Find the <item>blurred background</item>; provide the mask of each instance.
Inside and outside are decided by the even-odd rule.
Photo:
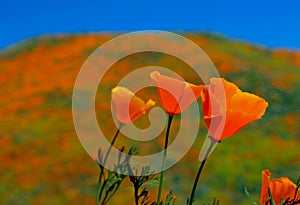
[[[300,176],[300,159],[299,155],[300,135],[300,22],[299,3],[295,1],[274,2],[270,1],[183,1],[153,1],[149,2],[133,1],[124,2],[110,1],[71,1],[32,1],[21,2],[13,0],[1,3],[0,12],[0,145],[0,204],[95,204],[96,184],[99,170],[97,166],[81,146],[74,129],[71,110],[73,85],[80,68],[90,54],[103,43],[124,32],[149,29],[170,31],[183,35],[197,44],[210,56],[221,76],[237,84],[241,89],[258,95],[266,99],[270,105],[263,119],[249,125],[234,136],[223,141],[216,149],[206,166],[200,181],[196,199],[198,203],[211,203],[214,196],[224,204],[251,204],[243,192],[243,187],[247,186],[253,198],[258,202],[261,183],[261,170],[268,168],[275,177],[286,176],[295,182]],[[113,136],[116,128],[110,115],[110,91],[125,74],[141,66],[157,65],[175,70],[186,80],[195,84],[201,84],[187,64],[174,57],[155,53],[144,53],[129,56],[113,65],[105,76],[102,83],[106,88],[105,92],[98,92],[96,99],[96,109],[99,113],[98,119],[106,136]],[[166,180],[165,191],[172,190],[176,196],[177,204],[184,204],[199,165],[198,156],[205,134],[205,129],[202,122],[198,138],[189,153],[177,164],[166,172]],[[109,204],[133,204],[131,196],[132,192],[130,185],[127,181]],[[163,140],[163,133],[156,141],[143,144],[143,154],[160,148]],[[130,141],[123,135],[115,146],[142,146],[138,143]],[[155,88],[138,94],[145,100],[151,97],[158,101]],[[136,124],[140,127],[149,122],[146,115]],[[154,198],[158,187],[150,186]],[[179,120],[175,119],[174,133]]]

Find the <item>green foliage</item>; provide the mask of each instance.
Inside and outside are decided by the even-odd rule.
[[[104,155],[101,150],[102,149],[99,149],[97,162],[99,166],[100,170],[100,174],[98,183],[97,194],[96,202],[99,204],[103,205],[107,204],[112,197],[116,194],[119,189],[120,186],[129,173],[128,172],[129,168],[128,168],[130,157],[135,154],[136,154],[136,149],[134,148],[130,148],[128,152],[128,155],[123,159],[121,159],[121,154],[124,150],[126,148],[122,147],[118,158],[118,162],[114,167],[114,171],[109,170],[105,169],[104,165],[106,161],[106,157],[109,153],[109,151]]]

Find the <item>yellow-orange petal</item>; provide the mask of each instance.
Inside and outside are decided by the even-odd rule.
[[[149,99],[146,103],[146,105],[143,100],[141,105],[140,101],[141,99],[135,96],[131,99],[129,111],[130,115],[130,118],[132,122],[136,120],[142,116],[146,111],[155,105],[155,101],[154,101],[151,99]]]
[[[157,71],[153,71],[155,72],[150,73],[150,77],[152,78],[156,85],[160,97],[161,103],[166,112],[173,115],[178,114],[184,110],[195,100],[199,97],[203,88],[203,86],[202,85],[198,86],[173,78],[166,76],[162,75]]]
[[[228,108],[226,112],[226,118],[221,137],[218,139],[212,135],[215,140],[222,140],[235,134],[236,133],[248,124],[259,119],[264,115],[265,111],[268,106],[268,104],[264,99],[252,94],[244,92],[240,92],[232,96],[229,103]],[[210,133],[214,131],[210,129]],[[221,129],[223,127],[218,127]]]
[[[204,120],[212,138],[216,140],[221,140],[231,136],[237,132],[245,126],[250,123],[261,118],[264,114],[268,104],[264,99],[252,94],[246,92],[242,92],[237,86],[229,82],[222,78],[213,78],[210,85],[203,89],[201,94],[202,98]],[[222,125],[215,124],[213,123],[219,123]]]
[[[268,187],[270,187],[271,194],[275,204],[280,204],[281,201],[285,201],[287,198],[292,199],[294,199],[295,194],[297,186],[289,179],[285,177],[283,177],[276,179],[270,180],[270,178],[271,174],[269,170],[263,170],[262,173],[262,186],[260,200],[260,205],[264,205],[267,199],[269,198]],[[300,200],[300,190],[299,190],[296,196],[296,200]]]
[[[213,117],[204,116],[204,120],[209,131],[211,137],[217,141],[225,139],[235,134],[236,133],[248,124],[258,119],[253,117],[253,115],[248,115],[250,114],[241,111],[235,110],[231,110],[226,112],[226,119],[223,127],[222,128],[220,124],[225,116],[211,116]],[[215,120],[214,124],[211,120]],[[221,133],[222,134],[217,134],[217,133]]]
[[[209,87],[211,92],[215,95],[217,99],[221,100],[225,100],[226,98],[226,104],[229,104],[229,102],[233,95],[242,92],[238,87],[238,86],[231,82],[230,82],[223,78],[211,78]],[[224,99],[222,98],[227,97]],[[225,93],[225,97],[224,95]]]
[[[242,112],[248,113],[248,114],[253,116],[253,118],[260,119],[265,113],[266,109],[268,106],[268,102],[266,101],[262,98],[256,95],[248,93],[249,92],[239,92],[232,96],[228,105],[228,109],[231,110],[239,110]]]
[[[155,104],[155,102],[151,100],[150,100],[145,104],[143,100],[140,98],[135,96],[133,92],[132,92],[126,88],[122,87],[115,87],[112,91],[112,102],[113,110],[115,111],[118,121],[122,124],[127,124],[136,120],[142,116],[145,112],[147,110]]]
[[[267,200],[268,200],[269,196],[268,189],[270,182],[270,178],[271,174],[269,170],[267,169],[266,169],[262,171],[262,183],[260,199],[260,204],[263,205],[264,205]]]
[[[177,79],[162,75],[157,71],[155,71],[150,73],[150,76],[156,85],[159,95],[161,103],[166,112],[170,114],[175,114],[179,108],[178,103],[179,99],[181,98],[182,92],[185,86],[184,82],[181,81]]]
[[[204,117],[221,116],[226,112],[226,107],[225,109],[226,103],[223,99],[218,99],[216,95],[207,87],[205,88],[203,88],[201,92],[202,106],[203,115]]]
[[[293,199],[296,190],[296,186],[292,181],[285,177],[280,177],[282,178],[271,180],[270,185],[270,189],[275,203],[278,204],[283,200],[283,201],[287,199],[288,198]]]

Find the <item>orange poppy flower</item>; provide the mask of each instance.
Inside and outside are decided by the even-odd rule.
[[[175,115],[180,113],[184,110],[194,101],[201,95],[201,90],[205,87],[202,85],[197,86],[177,79],[162,75],[157,71],[155,71],[150,74],[150,76],[156,84],[162,105],[166,112],[171,115]]]
[[[236,85],[222,78],[212,78],[210,81],[210,85],[203,89],[201,94],[202,100],[202,106],[204,118],[205,123],[211,137],[213,139],[217,141],[222,140],[233,135],[241,129],[246,125],[256,120],[260,119],[264,114],[268,104],[264,99],[252,94],[246,92],[242,92]],[[222,122],[224,126],[219,126]],[[221,92],[223,88],[224,92]]]
[[[289,179],[285,177],[277,178],[279,179],[274,179],[270,180],[271,172],[267,169],[262,171],[262,186],[261,190],[260,203],[261,205],[265,205],[266,202],[269,198],[268,187],[270,187],[270,189],[274,202],[279,205],[281,201],[284,201],[289,197],[290,200],[293,200],[297,186]],[[300,200],[300,190],[299,190],[296,196],[296,200]]]
[[[153,106],[155,105],[155,104],[154,100],[149,99],[146,104],[141,98],[135,96],[133,92],[124,87],[115,87],[112,91],[112,107],[120,124],[127,124],[136,120],[142,116],[145,112],[147,110]]]

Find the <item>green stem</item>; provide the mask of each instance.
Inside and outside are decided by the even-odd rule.
[[[98,183],[97,189],[96,204],[97,205],[101,204],[100,203],[101,196],[106,183],[104,183],[101,187],[102,178],[104,174],[104,172],[103,172],[105,164],[110,153],[111,149],[115,142],[119,133],[121,128],[122,128],[122,125],[120,125],[117,131],[114,136],[113,140],[111,141],[111,145],[108,150],[106,154],[102,165],[100,163],[100,169],[101,169],[100,171]]]
[[[119,127],[119,128],[115,134],[115,135],[111,143],[111,145],[108,150],[103,162],[103,167],[104,167],[108,157],[115,142],[122,126],[121,124]]]
[[[105,168],[101,167],[100,166],[100,170],[101,168],[98,181],[97,189],[96,204],[97,205],[99,205],[100,200],[100,196],[101,184],[103,173],[103,169]]]
[[[192,205],[193,201],[193,200],[197,186],[198,182],[204,166],[208,156],[216,142],[216,141],[210,138],[211,142],[207,151],[205,154],[204,160],[202,161],[196,176],[193,186],[189,201],[188,205]]]
[[[135,186],[134,187],[134,195],[135,201],[135,205],[139,205],[138,200],[139,202],[139,194],[138,193],[139,187]]]
[[[162,166],[162,170],[160,176],[160,180],[158,194],[157,201],[157,205],[159,205],[161,198],[162,189],[163,185],[164,171],[164,165],[165,159],[167,155],[167,151],[169,135],[171,124],[173,119],[173,115],[171,115],[169,114],[167,129],[165,139],[164,152]]]

